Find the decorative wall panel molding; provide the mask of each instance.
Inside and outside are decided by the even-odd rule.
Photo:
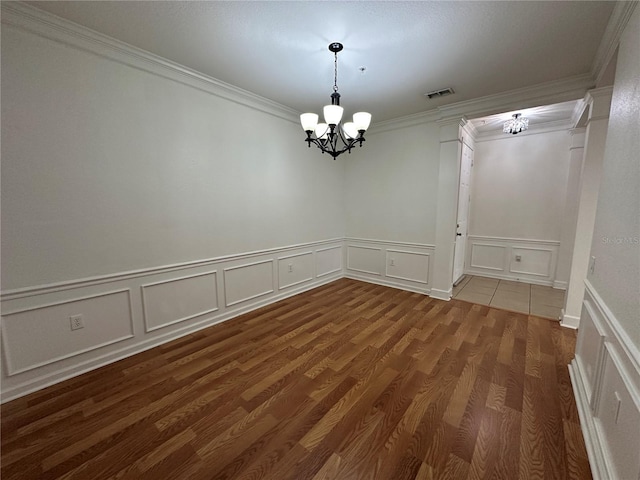
[[[122,289],[58,302],[35,306],[3,314],[2,334],[3,348],[8,375],[13,376],[134,337],[134,332],[130,289]],[[84,327],[77,330],[71,330],[71,317],[81,315]]]
[[[640,479],[640,460],[637,449],[640,442],[640,352],[630,339],[606,304],[587,279],[575,357],[569,368],[584,437],[594,479]]]
[[[197,317],[215,312],[219,309],[217,295],[217,271],[212,271],[143,285],[141,287],[142,303],[145,326],[145,331],[148,332]]]
[[[429,269],[430,253],[413,252],[404,250],[386,249],[386,276],[397,279],[410,281],[425,284],[429,284]]]
[[[415,243],[357,238],[347,238],[345,242],[347,259],[346,265],[346,277],[351,278],[425,294],[429,294],[431,290],[431,263],[435,250],[433,245]]]
[[[225,298],[225,305],[228,307],[251,300],[274,292],[273,273],[274,261],[271,259],[225,268],[224,272]]]
[[[380,261],[382,257],[382,248],[358,245],[347,245],[347,270],[374,275],[382,275],[382,262]]]
[[[305,252],[278,258],[278,289],[281,290],[312,280],[314,275],[314,267],[313,252]]]
[[[58,283],[54,285],[40,285],[5,293],[2,297],[2,313],[1,335],[3,344],[2,403],[15,398],[181,337],[255,309],[343,277],[342,262],[344,247],[344,239],[330,239],[167,266]],[[81,313],[85,327],[71,332],[69,317]],[[294,276],[289,276],[288,267],[291,262]],[[285,270],[279,279],[280,266]]]
[[[559,246],[559,241],[494,237],[469,235],[467,241],[467,256],[465,264],[465,273],[485,276],[502,279],[527,282],[537,284],[562,287],[562,283],[554,282]]]
[[[343,265],[342,267],[343,249],[341,245],[340,246],[336,246],[317,249],[315,258],[316,260],[316,277],[322,277],[328,275],[342,272]]]

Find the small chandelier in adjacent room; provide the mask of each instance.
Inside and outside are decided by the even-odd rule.
[[[344,152],[350,152],[357,143],[360,147],[365,140],[364,135],[371,122],[371,114],[366,112],[358,112],[353,115],[353,121],[340,124],[344,110],[340,105],[340,97],[337,84],[337,54],[344,48],[341,43],[333,42],[327,48],[334,53],[334,84],[331,96],[331,104],[324,106],[323,112],[325,123],[318,123],[319,116],[314,113],[305,113],[300,116],[302,127],[307,135],[306,141],[310,148],[312,143],[335,159]]]
[[[513,114],[513,118],[508,120],[504,123],[503,132],[505,133],[516,134],[527,130],[528,128],[529,118],[523,118],[520,113],[516,113],[518,114]]]

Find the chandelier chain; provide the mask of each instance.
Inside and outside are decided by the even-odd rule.
[[[336,92],[338,91],[337,80],[337,71],[338,67],[337,56],[337,52],[334,52],[334,85],[333,89],[335,93]]]

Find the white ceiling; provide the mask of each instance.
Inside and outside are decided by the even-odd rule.
[[[28,3],[67,19],[302,112],[319,110],[328,102],[333,82],[333,57],[326,47],[331,41],[341,41],[346,47],[339,55],[338,85],[347,114],[367,109],[378,122],[429,110],[449,104],[543,83],[592,73],[594,60],[615,2],[585,1],[531,2],[527,1],[489,2],[473,1],[417,2],[395,1],[384,2],[238,1],[233,2],[147,1],[55,1]],[[451,86],[456,94],[428,101],[424,93]],[[359,71],[360,66],[367,67],[364,74]]]

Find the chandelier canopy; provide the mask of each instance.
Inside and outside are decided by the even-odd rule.
[[[529,119],[522,117],[520,113],[516,113],[518,114],[513,114],[512,119],[507,120],[504,124],[503,129],[504,133],[516,134],[527,130],[528,128]]]
[[[350,152],[357,143],[360,147],[365,140],[364,135],[371,122],[371,114],[366,112],[358,112],[353,115],[353,121],[341,124],[343,109],[340,105],[340,97],[337,84],[337,53],[344,49],[341,43],[333,42],[327,48],[334,53],[334,84],[331,96],[331,104],[324,106],[323,111],[325,123],[318,123],[319,117],[316,113],[305,113],[300,115],[301,126],[308,136],[305,140],[310,148],[313,142],[323,153],[327,153],[335,159],[344,152]]]

